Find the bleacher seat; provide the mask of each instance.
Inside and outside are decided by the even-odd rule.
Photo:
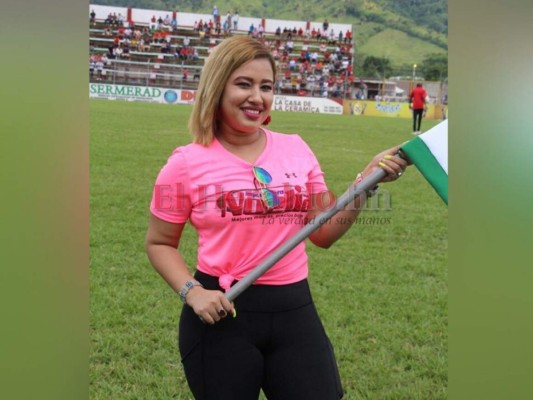
[[[169,33],[170,45],[170,53],[162,52],[162,43],[146,42],[146,51],[140,51],[135,47],[131,45],[128,59],[110,59],[106,68],[106,80],[120,83],[138,85],[163,85],[167,87],[184,88],[196,90],[200,73],[210,50],[221,37],[207,38],[203,37],[191,27],[179,27]],[[310,95],[307,85],[306,74],[300,74],[300,61],[295,71],[290,71],[288,80],[282,78],[288,69],[288,60],[293,59],[300,60],[302,51],[305,45],[309,53],[318,53],[318,59],[325,67],[328,63],[325,57],[326,52],[335,53],[336,46],[326,41],[318,42],[314,39],[293,35],[292,40],[294,46],[289,54],[284,55],[283,45],[287,42],[272,32],[265,32],[262,39],[272,47],[278,47],[278,59],[280,83],[276,88],[277,94],[304,95]],[[105,34],[107,26],[102,20],[96,20],[95,24],[90,24],[90,48],[92,53],[98,55],[109,53],[110,47],[114,45],[118,32],[117,26],[111,27],[111,36]],[[190,39],[190,45],[196,48],[198,52],[198,60],[184,59],[173,55],[177,48],[182,46],[183,41],[186,37]],[[333,77],[333,82],[342,82],[344,91],[347,84],[346,61],[351,54],[341,54],[341,60],[344,56],[344,67],[329,72]],[[322,91],[317,80],[312,89],[313,95],[320,96]],[[150,25],[145,23],[136,23],[134,29],[145,30]],[[320,71],[315,71],[315,62],[308,67],[318,76],[322,75]],[[189,71],[188,79],[183,79],[184,67]],[[247,31],[239,31],[233,34],[247,35]],[[279,42],[280,46],[275,45]]]

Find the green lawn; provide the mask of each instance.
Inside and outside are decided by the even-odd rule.
[[[328,251],[309,245],[310,265],[310,282],[318,309],[328,333],[335,347],[346,399],[447,399],[447,208],[413,166],[398,182],[382,185],[382,192],[391,199],[391,210],[367,210],[361,214],[358,223]],[[151,267],[144,252],[144,239],[153,182],[174,147],[191,142],[186,127],[191,107],[93,100],[90,104],[91,153],[90,176],[90,251],[90,309],[91,331],[90,396],[91,400],[191,399],[185,380],[177,347],[177,326],[181,305],[178,298]],[[404,119],[321,115],[274,112],[270,129],[300,134],[314,150],[325,172],[330,189],[340,195],[374,154],[411,138],[411,121]],[[196,236],[188,225],[181,244],[188,265],[195,266]],[[423,120],[423,129],[427,130],[438,122]]]

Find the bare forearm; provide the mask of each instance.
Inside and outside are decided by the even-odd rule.
[[[167,245],[161,244],[152,244],[147,246],[147,254],[150,261],[155,269],[175,292],[178,293],[186,282],[193,278],[183,258],[177,249]]]
[[[356,220],[363,205],[366,200],[367,194],[362,194],[346,206],[345,209],[339,212],[308,237],[316,245],[320,247],[327,248],[337,241],[352,225]],[[376,168],[382,168],[386,174],[379,182],[390,182],[396,180],[402,174],[408,165],[407,161],[397,156],[400,146],[396,146],[378,154],[373,159],[357,177],[354,183],[357,184],[372,173]],[[313,203],[314,208],[308,212],[307,219],[312,222],[320,212],[320,208],[324,209],[332,206],[331,201],[334,201],[327,192],[313,195]],[[316,207],[317,203],[323,207]]]
[[[328,248],[344,235],[350,228],[356,220],[361,208],[364,203],[366,196],[363,195],[358,197],[342,210],[335,214],[331,219],[327,221],[318,229],[309,236],[309,239],[316,245],[323,248]],[[313,211],[308,214],[308,216],[310,223],[319,223],[316,217],[319,215],[319,211]]]

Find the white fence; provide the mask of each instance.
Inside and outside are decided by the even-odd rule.
[[[172,19],[173,11],[140,9],[131,9],[131,19],[137,23],[149,24],[152,17],[165,19],[167,16]],[[279,26],[282,30],[286,27],[287,29],[302,28],[305,32],[307,21],[294,20],[265,19],[265,32],[273,34]],[[97,20],[105,20],[109,13],[121,14],[125,21],[127,18],[128,8],[124,7],[104,6],[101,5],[89,4],[89,11],[94,10]],[[207,22],[214,19],[212,14],[204,14],[190,13],[178,11],[177,16],[178,26],[192,27],[195,21],[203,20]],[[261,22],[263,18],[257,17],[239,16],[238,29],[246,31],[252,23],[256,28]],[[331,23],[330,21],[327,34],[333,29],[337,36],[340,30],[345,34],[348,30],[352,31],[352,24]],[[310,21],[310,31],[314,28],[322,30],[322,25],[323,21]],[[224,18],[225,14],[221,9],[221,18]]]

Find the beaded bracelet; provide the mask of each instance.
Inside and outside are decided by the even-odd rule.
[[[199,286],[204,287],[201,283],[194,279],[190,280],[189,280],[184,284],[179,293],[179,295],[181,299],[185,304],[186,302],[186,296],[191,289],[195,286]]]

